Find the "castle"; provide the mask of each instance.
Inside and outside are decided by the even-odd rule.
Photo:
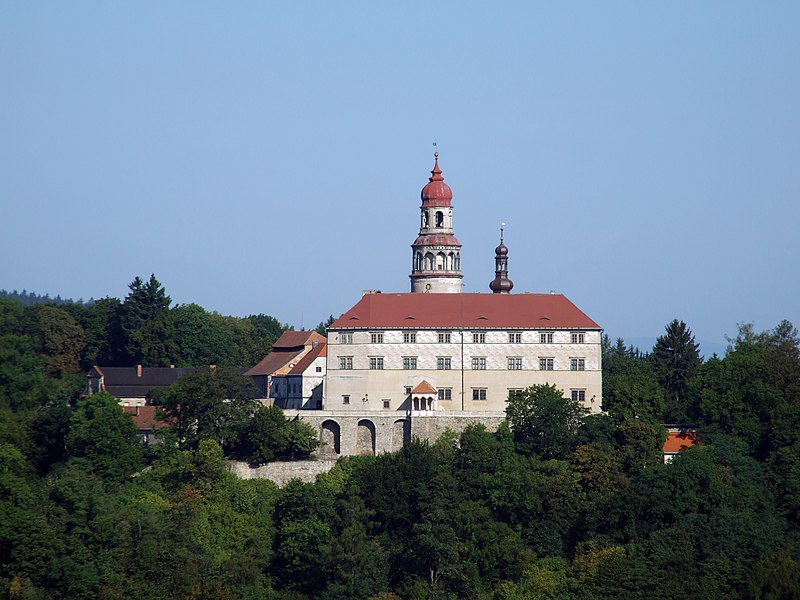
[[[323,455],[346,455],[398,450],[413,436],[433,441],[446,429],[459,431],[476,420],[494,429],[505,419],[505,405],[509,395],[535,384],[553,384],[593,412],[600,412],[602,388],[601,363],[601,327],[561,294],[512,294],[513,285],[508,275],[509,253],[500,230],[500,243],[495,252],[495,278],[489,283],[490,293],[462,293],[461,245],[454,233],[452,191],[444,181],[436,152],[434,168],[421,193],[420,230],[412,246],[411,293],[365,292],[361,299],[329,327],[321,408],[314,404],[314,410],[289,410],[286,415],[307,421],[320,431]]]
[[[319,432],[322,445],[318,455],[324,458],[399,450],[413,437],[434,442],[447,428],[456,432],[477,421],[493,430],[505,420],[505,406],[509,396],[535,384],[552,384],[594,413],[602,410],[601,327],[561,294],[512,293],[513,284],[509,277],[509,251],[504,242],[502,225],[495,255],[495,275],[486,294],[462,292],[461,245],[454,233],[452,191],[444,181],[436,152],[434,168],[421,193],[420,229],[412,246],[411,293],[365,292],[360,300],[329,327],[327,339],[312,331],[286,331],[275,343],[271,353],[244,374],[252,378],[263,401],[282,407],[288,417],[306,421]],[[140,430],[151,421],[153,407],[144,406],[149,389],[175,382],[188,369],[95,367],[89,374],[88,393],[107,390],[119,397],[122,405],[143,422]]]

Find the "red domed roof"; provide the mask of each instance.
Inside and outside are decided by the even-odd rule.
[[[435,155],[435,163],[434,168],[431,172],[432,176],[429,179],[429,183],[424,186],[421,192],[422,206],[438,206],[451,207],[452,193],[451,189],[444,181],[441,170],[438,164],[438,151]]]

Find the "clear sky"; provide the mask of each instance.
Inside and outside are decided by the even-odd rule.
[[[155,273],[175,301],[235,315],[265,313],[307,329],[355,304],[362,290],[409,291],[410,249],[419,227],[419,193],[432,167],[433,141],[438,140],[445,180],[452,186],[456,235],[461,240],[465,291],[488,292],[500,220],[505,220],[514,291],[563,292],[614,337],[654,339],[672,318],[684,319],[709,349],[745,321],[767,330],[785,317],[800,326],[800,1],[780,2],[259,2],[45,3],[3,2],[0,14],[0,287],[79,297],[125,296],[133,276]]]

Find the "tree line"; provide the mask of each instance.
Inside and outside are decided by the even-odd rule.
[[[168,366],[189,367],[214,364],[226,367],[249,368],[269,352],[274,342],[284,330],[292,328],[267,315],[261,314],[241,318],[210,312],[196,304],[173,305],[163,286],[152,274],[148,281],[137,277],[130,283],[128,294],[124,300],[108,297],[97,300],[90,304],[70,303],[24,303],[0,298],[0,305],[5,325],[1,331],[16,338],[7,340],[5,345],[27,346],[32,353],[46,357],[45,371],[48,375],[57,376],[88,370],[92,365],[164,367]]]
[[[604,413],[591,415],[553,386],[534,386],[508,400],[508,424],[493,433],[475,425],[430,444],[413,441],[398,453],[344,459],[314,483],[292,482],[280,490],[267,480],[239,480],[226,469],[225,456],[249,455],[258,463],[285,453],[300,433],[280,413],[254,410],[242,379],[226,368],[203,369],[153,398],[170,421],[169,442],[146,448],[117,402],[104,394],[79,399],[73,367],[84,359],[68,352],[69,343],[44,343],[46,328],[20,305],[0,301],[0,598],[353,599],[372,600],[477,598],[481,599],[706,598],[790,598],[800,596],[799,530],[800,508],[800,347],[797,331],[786,321],[764,333],[742,325],[725,355],[702,361],[688,326],[671,322],[650,353],[604,340]],[[702,443],[663,465],[660,459],[666,421],[696,426]],[[142,344],[159,328],[142,318],[127,339]],[[123,320],[130,327],[138,311]]]

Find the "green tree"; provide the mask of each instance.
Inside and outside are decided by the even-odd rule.
[[[328,319],[319,323],[315,329],[315,331],[319,333],[324,336],[327,336],[327,330],[329,326],[335,322],[336,318],[331,314]]]
[[[693,334],[684,322],[676,319],[667,325],[665,333],[657,339],[650,357],[657,378],[665,393],[667,406],[666,415],[667,422],[686,422],[690,420],[692,415],[692,409],[689,405],[688,389],[690,380],[695,376],[702,363],[699,353],[699,346],[695,342]]]
[[[570,454],[577,444],[576,433],[589,411],[579,402],[566,397],[553,385],[534,385],[511,397],[507,403],[506,414],[511,426],[518,449],[525,454],[535,453],[544,459],[565,458]]]
[[[117,400],[105,392],[92,395],[80,400],[70,420],[68,433],[66,437],[67,457],[72,458],[85,458],[95,472],[106,481],[121,481],[144,466],[144,448],[143,443],[130,416],[124,413]]]
[[[107,297],[99,300],[84,309],[80,315],[80,321],[84,330],[86,343],[83,354],[82,367],[88,370],[92,365],[123,366],[131,364],[125,355],[125,341],[121,323],[122,303],[116,298]]]
[[[202,439],[215,440],[227,454],[236,449],[256,407],[255,391],[251,380],[230,369],[216,368],[201,368],[185,376],[168,388],[154,393],[151,399],[153,403],[161,406],[180,449],[195,448]]]
[[[177,354],[177,349],[174,339],[174,325],[169,308],[171,301],[164,288],[152,274],[149,280],[145,282],[137,276],[129,286],[130,291],[122,306],[121,325],[125,340],[125,350],[128,359],[132,362],[149,366],[169,366]]]
[[[665,411],[664,393],[649,362],[645,359],[625,355],[614,357],[607,367],[604,363],[603,382],[603,409],[619,421],[627,419],[637,418],[656,423],[661,422]]]
[[[37,328],[40,334],[42,353],[47,356],[45,371],[47,375],[57,377],[63,375],[79,372],[79,361],[85,344],[84,331],[77,321],[64,309],[46,305],[38,307]]]

